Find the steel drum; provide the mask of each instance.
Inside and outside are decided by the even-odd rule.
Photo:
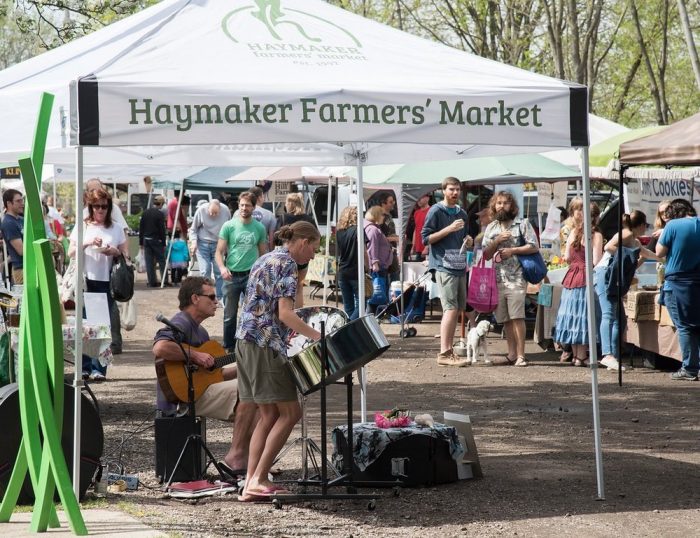
[[[312,342],[304,335],[292,333],[287,342],[288,365],[299,389],[305,395],[321,388],[321,344],[317,342]],[[325,324],[326,335],[345,325],[348,320],[346,313],[338,308],[323,306],[313,306],[294,310],[295,314],[307,324],[320,332],[322,320]]]
[[[375,317],[368,315],[348,323],[330,333],[326,338],[328,371],[324,381],[326,385],[333,383],[360,368],[386,351],[390,346]],[[289,359],[288,364],[299,390],[305,395],[309,394],[321,388],[322,342],[314,342]]]
[[[322,320],[326,324],[325,329],[327,335],[346,324],[348,322],[348,318],[345,312],[337,308],[325,306],[315,306],[296,309],[295,314],[304,322],[320,332]],[[290,357],[296,355],[308,346],[310,340],[305,336],[293,332],[287,341],[287,355]]]

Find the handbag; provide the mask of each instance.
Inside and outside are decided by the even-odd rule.
[[[388,284],[386,276],[385,276],[378,272],[372,272],[370,275],[372,279],[372,288],[373,292],[367,303],[373,305],[385,305],[389,303],[388,290]]]
[[[115,301],[122,302],[128,301],[133,297],[134,291],[134,267],[126,259],[122,253],[112,267],[110,278],[110,291],[111,295]]]
[[[130,331],[134,329],[137,323],[137,311],[134,299],[132,299],[126,302],[122,302],[118,304],[118,308],[121,322],[121,328],[127,331]]]
[[[478,262],[471,268],[469,280],[467,303],[478,312],[483,313],[490,313],[496,310],[498,303],[498,291],[496,279],[496,271],[494,267],[486,267],[484,258],[482,255]]]
[[[538,284],[547,276],[547,268],[541,253],[538,251],[532,254],[518,254],[517,257],[522,269],[524,279],[531,284]],[[524,238],[524,233],[521,225],[520,246],[524,246],[526,242]]]

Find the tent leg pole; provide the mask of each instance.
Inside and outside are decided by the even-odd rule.
[[[78,248],[76,252],[75,293],[75,338],[74,342],[75,358],[73,387],[74,404],[73,455],[72,475],[73,479],[73,488],[76,498],[80,498],[81,430],[81,394],[83,383],[82,377],[83,319],[82,315],[84,300],[83,291],[84,249]],[[83,206],[83,148],[79,145],[76,149],[76,196],[75,209],[77,232],[76,245],[83,245],[83,228],[82,224]]]
[[[329,260],[329,256],[331,235],[331,209],[332,187],[332,180],[330,175],[328,179],[327,202],[327,220],[326,227],[325,256],[326,260]],[[324,279],[323,302],[323,306],[327,306],[328,291],[328,287],[330,284],[330,279],[328,274],[325,274],[328,267],[327,265],[324,269]]]
[[[363,181],[363,165],[364,154],[359,152],[356,154],[357,162],[357,188],[358,204],[357,227],[358,255],[358,287],[359,313],[360,317],[365,316],[365,284],[364,271],[365,238],[363,222],[364,214]],[[366,368],[363,366],[360,371],[360,385],[361,421],[366,423],[367,415],[366,388]]]
[[[598,355],[596,343],[598,330],[595,305],[597,300],[595,293],[593,281],[592,230],[590,198],[589,160],[588,147],[583,147],[582,153],[584,233],[586,239],[584,248],[586,261],[586,282],[587,314],[591,379],[593,421],[594,425],[594,436],[598,500],[605,500],[601,434],[598,381]]]
[[[164,267],[165,274],[161,275],[161,289],[164,288],[167,275],[170,265],[170,257],[171,255],[174,237],[179,222],[179,218],[183,196],[185,191],[185,185],[183,180],[182,188],[179,196],[172,230],[171,235],[170,242],[166,258],[165,269]]]

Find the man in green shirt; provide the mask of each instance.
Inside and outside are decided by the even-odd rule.
[[[235,346],[235,335],[237,327],[237,318],[239,302],[241,293],[245,292],[251,267],[258,258],[267,251],[267,234],[264,226],[252,217],[256,202],[255,194],[249,192],[245,192],[239,195],[239,205],[238,214],[224,224],[221,229],[216,251],[215,260],[220,270],[223,281],[224,311],[224,339],[223,346],[228,350],[233,350]]]

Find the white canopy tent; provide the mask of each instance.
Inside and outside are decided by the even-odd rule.
[[[588,146],[586,87],[534,74],[415,37],[319,1],[289,0],[268,4],[246,0],[166,0],[83,38],[0,72],[1,131],[0,161],[10,161],[28,150],[32,137],[32,124],[41,91],[56,95],[57,114],[50,125],[46,163],[68,163],[74,154],[78,184],[77,203],[82,199],[83,164],[145,163],[188,165],[358,165],[358,191],[362,193],[362,165],[481,156]],[[598,413],[597,370],[593,367],[592,376],[599,496],[603,496]],[[587,197],[587,150],[583,151],[584,188]],[[79,438],[80,401],[77,397],[75,438]],[[366,416],[364,377],[362,381],[362,417]],[[70,138],[65,121],[70,111]],[[589,325],[595,341],[595,328],[591,318]]]

